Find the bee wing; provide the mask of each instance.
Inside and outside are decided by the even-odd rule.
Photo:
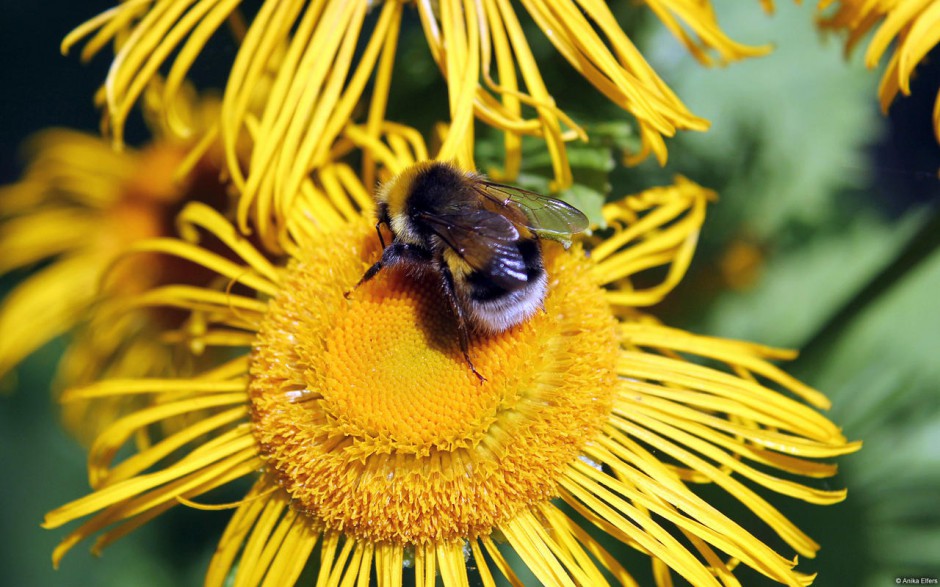
[[[485,275],[495,284],[508,290],[514,290],[527,282],[527,276],[524,258],[517,245],[520,236],[518,230],[510,220],[501,214],[483,209],[460,213],[420,216],[444,242],[452,250],[472,269]]]
[[[587,229],[590,221],[581,211],[561,200],[517,187],[485,181],[479,181],[480,190],[487,200],[501,206],[514,208],[522,212],[527,221],[523,224],[541,237],[560,241],[566,245],[570,244],[570,237]]]

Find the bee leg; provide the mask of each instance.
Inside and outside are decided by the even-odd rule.
[[[366,282],[370,280],[378,274],[381,269],[387,266],[392,266],[404,262],[427,262],[429,257],[427,251],[418,247],[404,243],[397,243],[393,242],[383,250],[382,258],[371,266],[357,283],[351,290],[344,292],[344,296],[347,300],[352,292]]]
[[[362,284],[372,279],[384,266],[384,254],[383,259],[377,262],[370,267],[352,289],[344,292],[344,296],[347,300],[350,299],[350,295],[354,290],[359,288]]]
[[[471,370],[482,383],[487,380],[475,368],[470,358],[469,351],[469,329],[462,308],[458,302],[453,281],[453,277],[448,267],[443,262],[440,266],[440,273],[442,277],[442,284],[445,295],[457,319],[457,328],[460,347],[467,363]]]

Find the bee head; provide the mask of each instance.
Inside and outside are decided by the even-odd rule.
[[[432,202],[438,201],[443,193],[452,193],[454,186],[459,186],[458,180],[463,177],[462,172],[449,164],[436,161],[423,161],[409,167],[380,187],[376,195],[378,220],[386,224],[399,241],[415,244],[423,244],[422,231],[413,217],[416,210],[430,211],[433,207]]]

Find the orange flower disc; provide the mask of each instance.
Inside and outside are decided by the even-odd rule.
[[[401,268],[385,270],[345,298],[368,266],[381,255],[372,222],[362,221],[345,230],[322,235],[303,245],[289,268],[280,294],[271,301],[252,353],[250,392],[255,433],[268,466],[294,500],[293,504],[317,525],[377,543],[423,544],[462,540],[485,535],[524,508],[557,495],[555,480],[605,422],[616,388],[615,362],[618,355],[615,321],[597,283],[590,276],[591,263],[577,246],[567,253],[554,243],[544,243],[550,286],[544,309],[527,322],[499,335],[472,335],[469,350],[477,370],[488,379],[482,384],[471,371],[460,352],[454,318],[434,275],[416,275]]]

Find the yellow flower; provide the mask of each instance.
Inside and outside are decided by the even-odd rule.
[[[132,106],[163,65],[169,62],[164,102],[168,105],[212,35],[228,20],[240,45],[228,76],[219,127],[228,155],[228,169],[241,194],[239,228],[246,233],[250,217],[270,245],[269,232],[278,227],[309,173],[334,158],[334,145],[352,119],[376,139],[384,122],[405,1],[265,1],[247,23],[234,2],[161,0],[126,2],[83,24],[63,41],[63,51],[88,36],[82,57],[88,59],[114,38],[117,52],[101,95],[116,142],[121,144],[123,126]],[[522,136],[541,137],[550,153],[558,190],[573,183],[564,143],[587,135],[558,107],[543,80],[516,11],[508,0],[417,0],[408,4],[417,11],[432,57],[446,80],[450,122],[444,132],[438,159],[457,161],[463,168],[473,168],[474,119],[505,131],[506,160],[500,178],[512,181],[520,171]],[[691,114],[642,57],[605,3],[598,0],[528,0],[521,3],[561,55],[601,93],[636,117],[643,145],[636,161],[652,152],[664,163],[667,153],[664,139],[682,129],[705,130],[708,122]],[[646,0],[646,4],[701,62],[712,63],[712,52],[723,62],[768,52],[769,47],[749,47],[732,42],[718,27],[709,1]],[[184,137],[193,133],[170,108],[165,114],[168,126]],[[253,147],[249,160],[238,161],[236,145],[250,135]],[[375,171],[367,154],[364,164],[364,183],[371,186]]]
[[[339,182],[326,182],[318,199],[311,197],[288,228],[293,241],[285,267],[272,264],[217,213],[202,204],[190,204],[179,218],[188,235],[198,228],[226,244],[244,262],[236,264],[189,241],[162,239],[133,246],[137,252],[170,254],[211,269],[229,283],[223,290],[180,285],[159,287],[142,294],[142,301],[198,311],[208,317],[204,343],[241,344],[252,351],[192,378],[106,380],[66,393],[65,401],[147,395],[151,404],[104,430],[88,456],[94,492],[48,514],[43,526],[50,529],[87,517],[54,552],[55,563],[78,542],[100,531],[96,551],[179,503],[207,509],[236,508],[209,566],[206,585],[293,585],[308,562],[318,568],[317,585],[401,585],[405,567],[412,568],[418,585],[467,585],[469,580],[493,586],[496,574],[521,585],[506,555],[512,551],[543,585],[636,584],[607,539],[650,556],[657,585],[670,585],[672,570],[696,585],[737,585],[732,572],[741,563],[781,583],[797,587],[813,579],[794,570],[795,561],[781,555],[697,494],[694,487],[711,482],[739,501],[795,552],[811,558],[819,548],[761,495],[771,491],[817,504],[838,503],[846,492],[815,488],[799,480],[832,477],[836,466],[820,461],[858,449],[811,406],[827,407],[827,400],[770,363],[793,354],[743,342],[707,338],[664,326],[636,308],[658,303],[680,279],[690,260],[710,192],[681,177],[671,186],[649,190],[604,207],[609,236],[594,236],[566,251],[554,242],[543,244],[550,285],[543,312],[503,334],[471,336],[473,363],[488,379],[481,384],[462,358],[451,313],[436,281],[389,269],[344,297],[381,253],[369,202],[351,198]],[[115,465],[115,454],[140,429],[196,411],[204,417]],[[245,477],[254,481],[245,498],[229,506],[199,505],[213,489]]]
[[[875,68],[894,41],[893,51],[879,88],[879,96],[882,108],[885,112],[898,94],[910,95],[910,80],[915,68],[940,41],[940,0],[888,0],[877,2],[864,2],[860,0],[820,0],[819,9],[823,16],[820,21],[820,26],[826,29],[847,31],[846,51],[848,52],[873,29],[877,28],[869,43],[865,56],[865,65],[870,68]],[[932,113],[936,137],[940,143],[940,90]]]
[[[134,264],[123,263],[108,269],[131,242],[174,234],[174,217],[187,201],[197,199],[224,207],[228,198],[222,185],[205,181],[218,176],[220,160],[191,149],[192,144],[160,136],[144,148],[116,153],[105,140],[76,131],[53,128],[35,135],[26,146],[30,163],[21,181],[0,188],[0,274],[47,263],[18,284],[0,305],[0,377],[8,372],[25,357],[55,337],[78,329],[59,366],[57,387],[72,386],[107,376],[172,372],[170,352],[151,336],[155,327],[178,323],[180,318],[165,310],[137,313],[126,313],[127,298],[166,281],[190,280],[204,285],[207,274],[161,256],[138,257]],[[67,427],[85,437],[99,428],[95,423],[111,420],[117,404],[71,405],[64,415]],[[212,109],[211,102],[191,103],[185,112],[198,117],[200,108]]]

